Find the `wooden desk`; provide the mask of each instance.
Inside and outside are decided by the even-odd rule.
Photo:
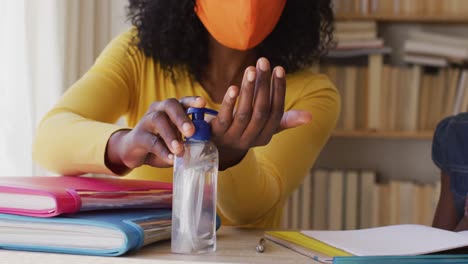
[[[104,264],[108,263],[117,264],[131,264],[136,263],[141,264],[150,263],[154,264],[161,263],[259,263],[318,263],[311,259],[267,240],[264,253],[256,253],[255,248],[264,231],[223,227],[218,231],[217,252],[213,254],[193,255],[185,255],[171,254],[169,241],[146,246],[136,252],[118,257],[102,257],[59,254],[16,251],[0,250],[0,264],[76,264]]]

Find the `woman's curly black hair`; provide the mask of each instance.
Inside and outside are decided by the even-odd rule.
[[[129,0],[128,13],[128,18],[136,28],[138,32],[137,45],[148,56],[159,62],[163,69],[174,77],[173,71],[174,67],[183,66],[199,81],[202,71],[208,63],[208,33],[194,11],[195,0]],[[332,43],[333,23],[334,17],[330,0],[287,0],[281,18],[271,34],[256,48],[259,56],[263,56],[269,59],[273,67],[279,65],[283,66],[287,72],[293,72],[301,69],[310,64],[321,55],[325,54]]]

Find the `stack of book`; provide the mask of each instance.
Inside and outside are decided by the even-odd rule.
[[[62,176],[58,177],[0,177],[0,248],[7,249],[93,255],[108,256],[117,256],[151,243],[171,238],[171,230],[172,184],[152,181],[128,180],[112,178],[98,178]]]
[[[384,47],[384,40],[377,37],[377,25],[375,21],[357,21],[349,22],[351,21],[341,22],[339,21],[335,23],[335,28],[334,37],[337,42],[336,48],[328,53],[328,57],[335,58],[340,58],[353,57],[374,54],[390,53],[390,49]]]
[[[441,67],[445,67],[451,64],[463,64],[468,58],[468,39],[449,35],[431,32],[417,31],[410,31],[409,34],[408,39],[405,40],[404,47],[405,56],[404,57],[405,62],[428,66]]]
[[[299,228],[321,230],[349,230],[399,224],[416,224],[431,225],[440,190],[440,183],[424,184],[406,181],[400,181],[378,182],[376,172],[369,170],[335,170],[317,169],[310,172],[302,184],[292,195],[286,204],[283,216],[283,228]]]

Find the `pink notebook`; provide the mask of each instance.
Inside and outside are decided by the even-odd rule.
[[[109,178],[95,178],[72,176],[46,177],[33,176],[31,177],[0,177],[0,213],[4,213],[40,217],[50,217],[66,213],[75,213],[81,211],[112,209],[135,208],[171,208],[172,202],[172,184],[154,181],[132,180]]]

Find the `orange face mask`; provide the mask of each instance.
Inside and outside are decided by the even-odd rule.
[[[284,8],[286,0],[196,0],[196,4],[195,11],[199,18],[210,33],[218,42],[230,48],[240,50],[246,50],[254,47],[261,43],[273,30],[279,19]]]

